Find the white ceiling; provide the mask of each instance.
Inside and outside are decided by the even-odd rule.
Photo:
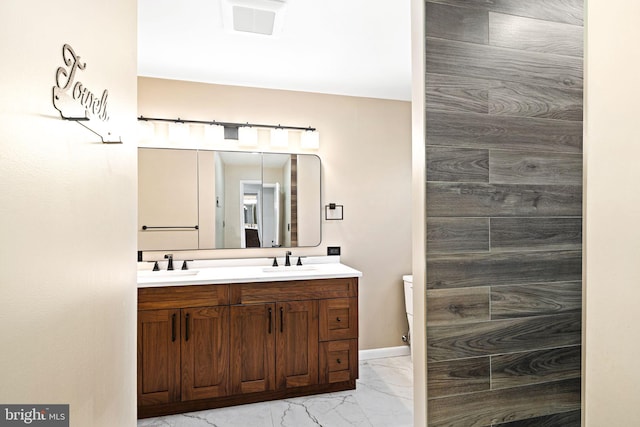
[[[138,0],[138,75],[144,76],[232,85],[280,89],[390,99],[410,100],[411,82],[410,45],[410,0],[288,0],[281,34],[277,37],[231,32],[223,29],[221,0]]]

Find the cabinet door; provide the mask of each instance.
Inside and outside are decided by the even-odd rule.
[[[279,303],[276,306],[278,321],[276,345],[276,375],[278,388],[286,388],[313,385],[318,383],[318,308],[317,301],[292,301]]]
[[[275,303],[231,306],[231,394],[240,394],[275,390],[275,358],[276,314]]]
[[[138,311],[137,332],[137,398],[138,406],[143,406],[180,401],[180,310],[149,310],[147,311]]]
[[[320,383],[333,383],[354,380],[358,378],[358,347],[357,340],[353,339],[351,340],[329,341],[320,343],[320,358],[319,362],[320,370]]]
[[[320,341],[326,341],[350,339],[354,339],[358,338],[358,303],[357,298],[338,298],[322,300],[319,303],[319,308],[320,324],[319,335]]]
[[[210,398],[228,395],[229,385],[228,367],[229,363],[229,306],[216,306],[212,307],[191,308],[182,310],[182,393],[182,400],[190,400]]]

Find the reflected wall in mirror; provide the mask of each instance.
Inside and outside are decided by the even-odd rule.
[[[153,148],[139,148],[139,219],[138,250],[221,249],[263,247],[289,247],[318,246],[321,240],[321,211],[320,188],[321,164],[319,156],[307,154],[263,153]],[[187,221],[193,222],[195,217],[197,227],[181,224]]]

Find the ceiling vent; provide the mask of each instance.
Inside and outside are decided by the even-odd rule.
[[[275,36],[279,35],[282,29],[286,4],[286,0],[222,0],[223,22],[224,27],[227,31],[249,33],[267,36]]]

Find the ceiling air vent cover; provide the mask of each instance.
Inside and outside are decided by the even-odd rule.
[[[269,36],[275,36],[279,34],[282,29],[286,0],[222,0],[223,16],[223,21],[225,29],[232,32],[240,32],[257,34]]]

